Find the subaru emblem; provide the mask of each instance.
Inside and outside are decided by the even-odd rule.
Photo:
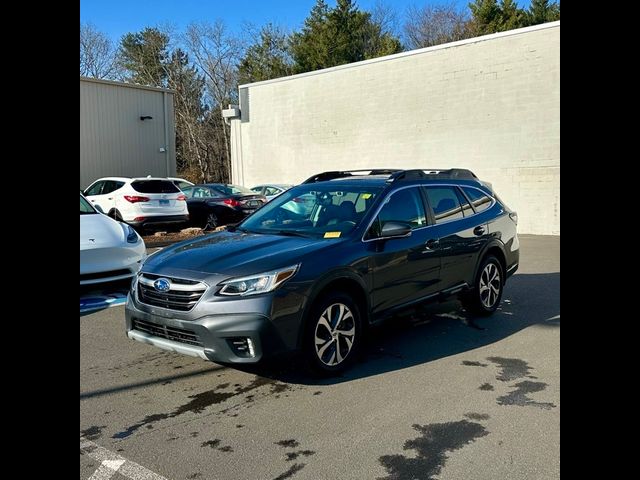
[[[158,278],[153,284],[154,288],[158,291],[161,292],[165,292],[169,291],[171,287],[171,283],[169,279],[165,278]]]

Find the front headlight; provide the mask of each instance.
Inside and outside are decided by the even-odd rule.
[[[300,265],[295,265],[281,269],[245,277],[232,279],[221,283],[223,286],[219,293],[222,295],[233,296],[244,296],[264,293],[272,291],[289,279],[294,276],[298,270]]]
[[[130,225],[126,225],[127,241],[129,243],[137,243],[139,238],[138,234],[137,233]]]

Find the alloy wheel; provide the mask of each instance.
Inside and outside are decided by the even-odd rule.
[[[355,320],[351,311],[345,304],[339,303],[335,303],[326,308],[316,323],[315,332],[315,345],[316,355],[323,364],[333,367],[342,363],[347,357],[352,350],[355,336]]]
[[[495,263],[488,263],[485,267],[480,277],[479,289],[480,299],[484,307],[490,310],[495,304],[500,295],[501,283],[500,271],[498,267]]]

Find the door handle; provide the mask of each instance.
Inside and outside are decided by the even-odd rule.
[[[439,240],[437,239],[429,239],[425,244],[425,250],[427,251],[431,251],[435,249],[439,246]]]
[[[484,235],[486,230],[484,226],[478,226],[474,228],[473,233],[477,236],[479,236]]]

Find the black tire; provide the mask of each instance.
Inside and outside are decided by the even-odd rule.
[[[476,315],[483,316],[488,316],[495,312],[499,306],[504,288],[504,282],[505,278],[504,269],[500,261],[494,255],[490,255],[484,258],[479,268],[471,290],[462,297],[463,304],[467,310]]]
[[[344,370],[353,362],[357,355],[363,339],[362,330],[362,318],[358,305],[348,294],[339,292],[331,292],[318,299],[311,309],[305,323],[303,350],[308,370],[315,375],[326,376],[336,375]],[[316,336],[327,341],[316,345]],[[323,317],[327,321],[322,321]]]
[[[107,215],[117,221],[122,222],[123,220],[121,215],[119,211],[115,209],[112,209],[109,213],[109,215]]]

